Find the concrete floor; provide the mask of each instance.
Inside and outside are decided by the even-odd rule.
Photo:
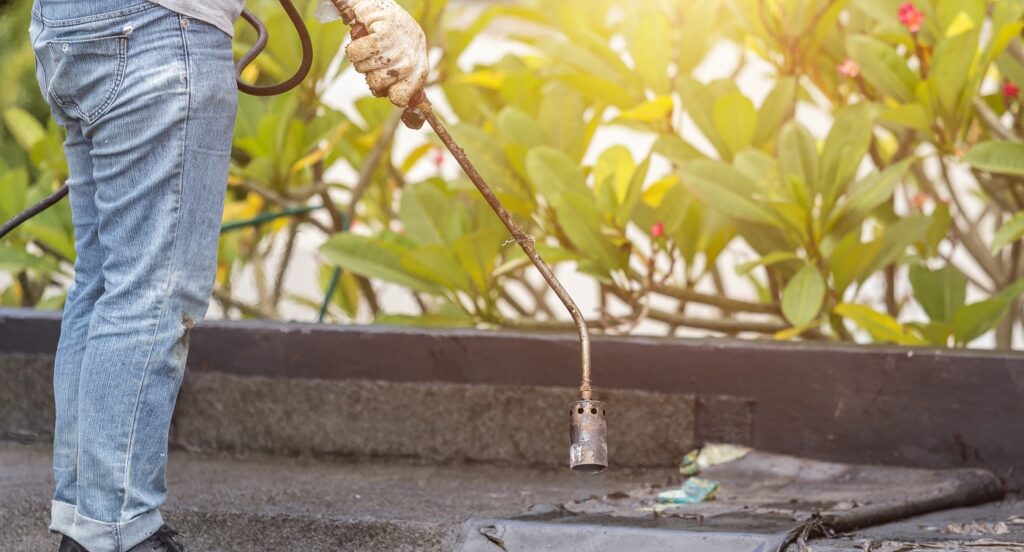
[[[414,461],[388,460],[356,461],[341,459],[333,461],[256,456],[243,457],[176,452],[171,452],[168,477],[171,494],[165,509],[167,519],[185,534],[190,552],[236,552],[252,550],[320,552],[325,551],[352,551],[450,550],[462,521],[473,516],[497,517],[512,516],[536,504],[561,503],[645,485],[659,485],[668,480],[673,470],[616,470],[597,477],[583,478],[565,469],[506,467],[490,464],[460,464],[432,465]],[[0,550],[6,552],[53,551],[57,542],[45,533],[52,482],[49,446],[0,443]]]
[[[476,464],[433,465],[417,461],[370,459],[294,459],[256,455],[232,456],[175,451],[170,455],[169,484],[172,493],[165,510],[168,520],[185,534],[190,552],[284,551],[288,552],[453,550],[461,527],[478,536],[487,519],[506,520],[536,505],[534,512],[587,511],[587,505],[649,495],[655,489],[680,479],[675,469],[612,470],[599,477],[581,477],[562,469]],[[594,550],[691,550],[705,552],[761,551],[777,529],[778,516],[762,527],[733,516],[728,524],[702,521],[699,528],[691,519],[643,521],[645,514],[627,513],[615,519],[521,525],[500,535],[505,550],[577,550],[585,538],[597,539]],[[1024,552],[1024,501],[1011,499],[987,505],[950,510],[875,527],[833,540],[811,541],[814,552],[907,552],[917,550],[983,550],[987,552]],[[0,443],[0,550],[16,552],[53,551],[57,542],[45,532],[51,483],[49,446]],[[720,500],[695,509],[718,514],[745,501],[741,480],[724,486]],[[762,498],[752,497],[749,503],[778,510],[776,495],[763,493]],[[486,539],[465,551],[502,551],[492,539]],[[780,488],[763,478],[757,479],[761,489]],[[879,492],[879,484],[863,488],[866,497]],[[608,546],[616,538],[625,544],[617,548]],[[918,471],[920,478],[934,472]],[[834,492],[828,500],[841,500]],[[535,540],[521,540],[525,533]]]

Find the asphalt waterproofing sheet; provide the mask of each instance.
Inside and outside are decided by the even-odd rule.
[[[711,501],[689,504],[658,504],[657,495],[664,485],[628,489],[608,488],[596,481],[592,496],[561,504],[535,507],[523,514],[509,519],[471,519],[463,525],[456,549],[461,552],[600,550],[604,551],[669,550],[712,552],[770,552],[807,543],[814,550],[827,550],[828,538],[844,537],[858,530],[950,508],[980,504],[999,499],[1003,494],[1001,482],[989,472],[975,469],[935,470],[839,464],[753,451],[740,459],[706,469],[699,476],[718,482],[719,488]],[[835,546],[858,546],[833,550],[865,550],[859,541],[848,540]],[[885,535],[878,535],[878,546],[887,546]]]

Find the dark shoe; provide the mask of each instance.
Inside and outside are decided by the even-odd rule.
[[[167,552],[185,552],[185,546],[174,538],[180,534],[177,531],[164,524],[156,533],[141,543],[130,549],[128,552],[150,552],[154,551]]]
[[[59,546],[58,552],[89,552],[76,542],[68,537],[64,535]]]

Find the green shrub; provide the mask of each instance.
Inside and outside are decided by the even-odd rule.
[[[468,26],[466,11],[438,1],[405,2],[423,23],[440,59],[430,97],[449,114],[450,130],[550,263],[570,263],[597,282],[602,306],[594,325],[612,331],[629,331],[641,319],[724,334],[964,346],[993,329],[999,347],[1011,347],[1024,289],[1024,151],[1019,86],[1024,86],[1024,49],[1020,40],[1024,0],[940,0],[712,0],[581,0],[508,2],[474,10]],[[433,158],[438,146],[423,133],[424,144],[399,159],[390,142],[399,120],[385,101],[359,99],[354,119],[320,101],[345,66],[329,65],[343,38],[338,25],[312,25],[318,56],[312,77],[299,90],[274,100],[242,98],[226,220],[249,219],[304,207],[321,209],[223,235],[217,299],[227,311],[245,316],[275,316],[283,297],[320,309],[320,297],[291,297],[281,286],[297,231],[323,232],[321,282],[332,291],[323,312],[331,320],[353,320],[364,305],[378,323],[564,328],[522,253],[505,243],[507,235],[465,178],[410,180],[409,169]],[[0,254],[36,265],[1,264],[15,276],[3,301],[31,305],[33,278],[58,288],[68,270],[66,213],[57,212],[46,236],[28,226]],[[18,142],[33,154],[31,162],[7,154],[3,189],[49,190],[62,176],[51,149],[58,130],[41,126]],[[270,81],[287,75],[297,55],[287,21],[268,0],[253,5],[271,28],[271,50],[249,76]],[[520,47],[496,61],[467,68],[459,62],[470,42],[497,20]],[[412,292],[422,314],[403,317],[381,311],[373,289],[384,281]],[[595,151],[595,132],[625,128],[654,144],[637,158],[623,144]],[[729,78],[702,82],[695,71],[723,46],[739,53]],[[756,69],[774,82],[765,99],[747,97],[735,76]],[[230,294],[241,270],[251,270],[257,281],[257,301],[245,305]],[[324,177],[336,162],[349,166],[361,176],[343,184]],[[820,139],[802,124],[812,112],[832,123]],[[752,251],[751,261],[730,267],[721,256],[724,251]],[[693,305],[711,306],[719,316],[694,315]],[[0,204],[0,217],[21,203]],[[354,218],[358,231],[344,232]]]

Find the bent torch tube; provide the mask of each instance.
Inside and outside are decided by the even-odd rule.
[[[415,94],[410,105],[403,114],[402,121],[413,128],[420,128],[425,119],[455,158],[491,208],[506,227],[568,311],[576,326],[580,341],[582,370],[580,390],[581,399],[571,404],[570,447],[570,469],[582,473],[599,473],[607,467],[607,452],[605,406],[604,402],[592,400],[590,339],[586,323],[577,305],[555,276],[550,268],[537,252],[532,238],[525,233],[506,210],[469,160],[462,148],[457,145],[433,111],[421,90]]]
[[[454,140],[434,113],[423,91],[419,90],[414,94],[402,115],[402,122],[411,129],[419,129],[427,122],[454,157],[463,170],[568,311],[577,329],[581,347],[581,371],[580,400],[570,405],[570,468],[578,473],[595,474],[607,468],[607,453],[605,403],[592,399],[590,339],[585,319],[574,301],[536,250],[533,239],[524,232],[507,211],[470,161],[463,150]],[[344,21],[350,26],[353,38],[364,36],[369,32],[343,0],[332,0],[341,13]]]
[[[537,252],[532,238],[525,233],[506,210],[469,160],[462,148],[457,145],[433,111],[421,90],[415,94],[410,105],[403,114],[402,121],[413,128],[420,128],[424,120],[429,124],[493,210],[566,308],[575,323],[580,340],[582,372],[580,389],[581,399],[571,404],[570,445],[570,469],[582,473],[599,473],[607,467],[607,452],[605,406],[604,402],[592,400],[590,339],[586,323],[577,305],[555,276],[550,268]]]

